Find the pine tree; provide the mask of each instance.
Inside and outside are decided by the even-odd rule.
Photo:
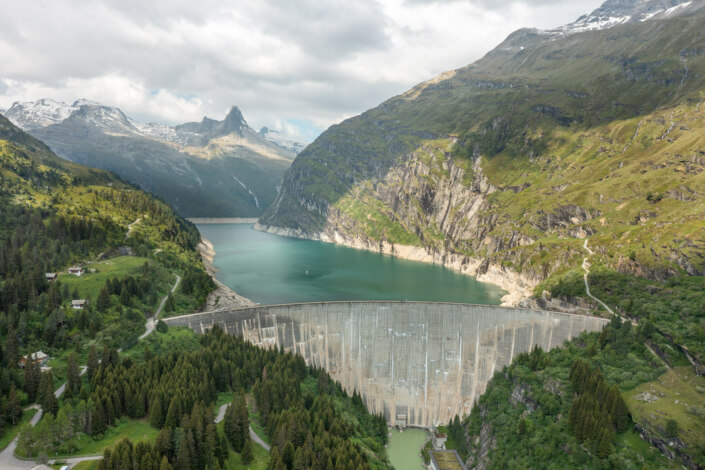
[[[19,343],[16,332],[14,328],[11,323],[8,330],[5,342],[4,357],[6,362],[6,366],[11,369],[17,368],[18,364],[18,359]]]
[[[228,440],[233,446],[239,453],[239,449],[236,447],[236,443],[240,440],[238,435],[239,431],[237,424],[236,414],[235,409],[235,397],[233,397],[233,400],[230,404],[226,410],[224,418],[224,433]]]
[[[94,345],[91,345],[88,356],[87,361],[87,373],[90,381],[92,380],[96,372],[99,365],[98,353]]]
[[[14,382],[13,382],[10,387],[7,403],[6,413],[11,422],[13,426],[17,424],[17,420],[21,417],[22,413],[22,408],[19,400],[17,396],[16,389]]]
[[[150,407],[150,415],[149,419],[152,426],[158,429],[162,428],[164,424],[164,420],[162,404],[160,399],[158,395],[153,401]]]
[[[68,359],[67,364],[67,380],[65,393],[67,398],[75,397],[79,393],[81,386],[81,381],[79,368],[75,354],[71,353]]]
[[[130,306],[130,296],[129,292],[125,283],[123,283],[122,288],[120,294],[120,303],[125,306]]]
[[[39,364],[31,360],[25,364],[24,371],[24,390],[28,395],[30,402],[34,402],[37,400],[41,378],[41,372]]]
[[[159,466],[159,470],[172,470],[172,467],[168,460],[166,456],[163,456],[161,462]]]
[[[175,428],[179,423],[180,409],[175,396],[170,403],[164,423],[164,426],[171,428]]]
[[[40,395],[41,405],[44,413],[49,413],[56,415],[58,408],[58,401],[55,395],[53,386],[54,378],[52,371],[47,372],[42,374],[42,377],[40,385]]]
[[[248,437],[245,442],[242,449],[241,456],[242,463],[246,465],[252,462],[254,458],[251,445],[251,441]]]
[[[110,292],[108,287],[106,284],[101,290],[98,297],[97,302],[97,307],[100,312],[105,312],[109,309],[111,305],[110,298]]]
[[[104,408],[99,400],[95,402],[95,403],[91,411],[91,434],[94,436],[103,434],[107,428],[106,418]]]
[[[236,421],[237,431],[235,435],[236,437],[236,442],[232,444],[238,452],[242,449],[249,437],[249,417],[244,395],[240,395],[235,412],[236,416]]]

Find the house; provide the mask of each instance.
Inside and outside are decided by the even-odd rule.
[[[49,356],[41,351],[37,351],[37,352],[21,357],[18,362],[19,366],[22,368],[31,361],[32,364],[36,363],[43,367],[47,363]]]
[[[445,444],[447,440],[447,435],[444,433],[440,432],[436,429],[433,433],[433,445],[434,449],[438,449],[440,450],[445,449]]]
[[[80,310],[87,306],[89,302],[88,303],[88,299],[74,299],[71,304],[73,309]]]
[[[73,266],[68,269],[68,273],[71,274],[78,276],[81,276],[84,272],[84,270],[82,266],[76,265],[77,266]]]
[[[45,273],[45,279],[48,281],[54,281],[58,278],[57,273]]]

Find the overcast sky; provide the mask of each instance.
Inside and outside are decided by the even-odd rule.
[[[521,1],[465,0],[195,0],[30,0],[13,2],[0,17],[0,108],[8,108],[13,102],[50,98],[71,102],[80,97],[119,107],[137,120],[173,123],[199,120],[205,115],[221,120],[231,105],[238,105],[252,127],[269,126],[307,142],[330,125],[357,114],[444,71],[461,67],[478,59],[519,27],[551,28],[570,22],[600,5],[602,0],[525,0]]]

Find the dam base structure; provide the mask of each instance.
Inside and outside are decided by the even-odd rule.
[[[302,356],[309,365],[323,368],[350,393],[357,389],[371,413],[384,415],[388,425],[427,427],[445,424],[456,415],[468,415],[495,372],[510,364],[515,357],[538,346],[547,351],[586,331],[600,331],[608,321],[602,318],[551,312],[480,305],[418,302],[329,302],[277,305],[207,312],[163,319],[170,326],[186,326],[201,334],[217,325],[228,334],[237,335],[256,345],[267,348],[276,347]]]

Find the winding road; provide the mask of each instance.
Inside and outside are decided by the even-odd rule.
[[[17,446],[18,436],[0,453],[0,470],[29,470],[37,466],[36,462],[32,460],[23,460],[15,456],[15,451]],[[149,335],[155,328],[157,319],[163,308],[168,298],[168,295],[163,298],[157,311],[153,317],[146,320],[145,327],[146,331],[138,339],[140,340]],[[90,455],[59,459],[51,459],[48,463],[61,462],[71,466],[79,462],[102,459],[102,455]],[[38,410],[29,422],[31,426],[35,426],[41,418],[43,413],[39,405],[34,404],[28,408],[34,408]],[[58,399],[63,394],[66,388],[66,383],[63,383],[54,393]],[[179,275],[175,273],[176,281],[171,289],[171,293],[175,292],[181,280]],[[86,366],[81,366],[81,370],[80,375],[83,375],[87,370]],[[252,428],[249,433],[253,433]],[[139,222],[139,219],[133,223]]]
[[[584,277],[585,287],[587,295],[599,303],[609,312],[613,315],[617,315],[622,321],[629,322],[634,326],[638,325],[638,321],[626,317],[614,311],[601,300],[591,294],[588,281],[589,269],[590,265],[588,262],[588,257],[584,257],[582,267],[585,272]],[[646,348],[655,357],[667,368],[671,370],[671,367],[662,357],[657,354],[649,344],[645,341],[644,345]],[[584,243],[583,248],[588,251],[588,252],[591,257],[594,253],[588,246],[588,240],[586,239]]]
[[[588,276],[590,272],[590,265],[588,261],[589,256],[583,258],[582,269],[585,271],[584,276],[584,281],[585,285],[586,293],[589,297],[596,301],[604,307],[607,311],[613,315],[615,315],[615,312],[601,300],[596,297],[592,295],[589,287]],[[591,256],[595,254],[588,246],[588,241],[586,238],[583,247],[589,254]]]
[[[165,304],[168,299],[168,294],[162,300],[155,314],[150,318],[146,320],[145,327],[145,332],[139,336],[138,340],[142,339],[149,335],[155,329],[158,318]],[[174,293],[178,286],[182,278],[177,274],[175,274],[176,278],[177,278],[175,283],[171,289],[171,293]]]
[[[252,441],[256,443],[262,447],[268,452],[270,452],[271,446],[264,442],[255,432],[251,426],[249,428],[249,434]],[[230,404],[225,404],[220,407],[217,415],[214,421],[215,423],[219,423],[224,419],[225,413]]]

